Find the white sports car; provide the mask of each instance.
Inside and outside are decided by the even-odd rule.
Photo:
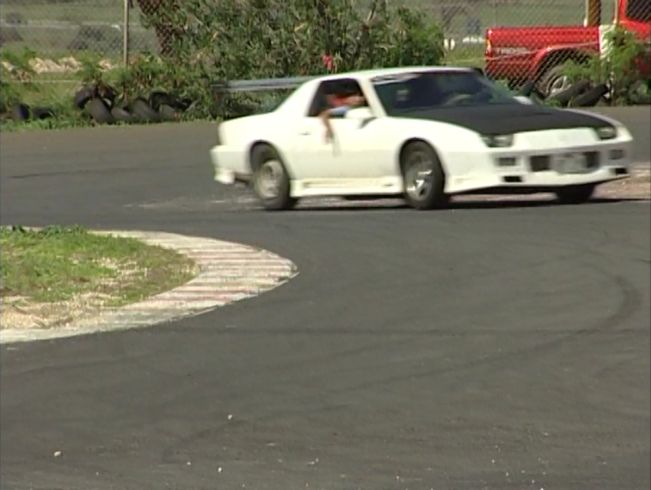
[[[626,177],[629,171],[632,137],[621,123],[603,116],[576,110],[561,110],[533,104],[530,100],[511,96],[474,69],[442,67],[412,67],[373,70],[317,77],[296,88],[274,111],[224,121],[218,125],[218,142],[210,151],[216,180],[222,183],[249,182],[267,210],[291,208],[300,197],[315,196],[373,197],[402,195],[413,208],[426,209],[443,206],[453,194],[476,192],[507,193],[554,192],[560,201],[577,203],[589,200],[597,184]],[[327,96],[341,88],[358,90],[364,97],[364,103],[331,120],[334,136],[328,139],[321,114],[327,107]]]

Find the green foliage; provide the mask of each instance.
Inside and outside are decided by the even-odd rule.
[[[83,85],[93,87],[99,97],[106,97],[112,92],[111,83],[111,75],[107,69],[101,65],[101,56],[91,53],[86,53],[80,57],[81,67],[77,75]]]
[[[101,56],[91,53],[84,53],[79,58],[81,66],[77,74],[77,76],[84,85],[103,85],[107,83],[106,81],[105,70],[100,66]]]
[[[140,96],[146,96],[152,90],[158,89],[163,90],[172,90],[175,88],[172,75],[173,67],[165,65],[161,59],[149,53],[145,53],[137,56],[131,60],[128,66],[116,69],[115,74],[116,82],[126,100]]]
[[[17,52],[8,50],[2,50],[0,57],[2,61],[8,63],[14,67],[9,72],[13,79],[14,78],[23,81],[32,81],[33,77],[35,73],[29,62],[33,58],[37,55],[33,50],[24,47],[21,52]]]
[[[75,88],[71,85],[58,83],[61,78],[71,76],[66,74],[40,74],[35,72],[29,62],[38,56],[32,50],[26,49],[18,52],[3,49],[1,53],[0,100],[0,121],[3,131],[13,131],[23,129],[44,129],[81,126],[88,124],[70,101]],[[53,110],[55,117],[44,119],[32,119],[28,121],[18,121],[11,118],[11,108],[19,103],[24,103],[31,107],[47,107]]]
[[[197,102],[191,109],[192,116],[207,116],[222,111],[232,115],[260,104],[260,96],[234,95],[217,101],[210,84],[220,81],[238,79],[253,79],[313,75],[377,67],[434,64],[438,64],[443,56],[443,36],[438,26],[429,23],[419,10],[402,7],[389,7],[386,1],[376,0],[367,15],[363,16],[351,0],[222,0],[217,3],[212,0],[186,0],[147,16],[146,22],[162,29],[166,26],[183,26],[182,32],[177,28],[166,42],[164,84]]]
[[[605,35],[605,41],[610,47],[602,57],[597,55],[590,57],[584,64],[572,60],[565,63],[564,72],[572,81],[589,80],[596,84],[603,83],[608,83],[611,88],[612,104],[623,104],[634,103],[639,92],[637,88],[641,86],[642,76],[640,69],[640,62],[649,56],[648,49],[643,42],[633,32],[618,26]]]
[[[0,53],[0,112],[5,112],[12,106],[20,102],[26,93],[33,91],[35,87],[34,82],[35,73],[28,61],[36,55],[32,50],[26,48],[21,52],[15,52],[3,49]]]
[[[439,27],[429,22],[420,12],[405,8],[398,8],[396,28],[388,32],[392,45],[387,53],[388,57],[384,62],[384,66],[401,66],[417,64],[428,65],[438,64],[444,55],[443,44],[443,34]]]
[[[13,105],[20,101],[22,92],[20,85],[14,82],[7,81],[6,68],[2,64],[2,71],[0,75],[0,112],[6,112]]]

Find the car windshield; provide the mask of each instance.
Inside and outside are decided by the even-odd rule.
[[[479,73],[472,71],[426,71],[424,72],[411,72],[377,77],[372,80],[376,92],[388,115],[398,115],[410,112],[464,106],[470,106],[502,104],[520,104],[507,90],[494,84]]]

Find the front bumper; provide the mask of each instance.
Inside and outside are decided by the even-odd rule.
[[[500,184],[513,187],[522,187],[526,186],[539,187],[556,187],[560,186],[598,183],[627,177],[629,172],[630,160],[620,156],[613,158],[608,157],[610,152],[590,151],[568,152],[566,154],[572,155],[576,154],[583,155],[585,162],[580,170],[573,168],[568,169],[562,165],[562,154],[544,154],[515,157],[515,166],[501,166],[500,163],[505,161],[502,156],[495,159],[494,164],[498,169],[498,175],[501,180]],[[614,150],[620,155],[619,150]]]
[[[627,132],[622,131],[620,137],[610,140],[572,146],[571,144],[559,144],[558,135],[548,134],[529,134],[517,141],[517,137],[513,147],[484,149],[476,152],[459,152],[450,156],[450,162],[458,162],[458,165],[449,164],[449,177],[446,181],[446,192],[452,194],[495,188],[523,192],[539,190],[552,190],[559,187],[571,185],[594,184],[625,178],[629,175],[631,163],[632,147],[632,140]],[[581,130],[569,134],[569,140],[584,141],[591,135]],[[573,160],[568,155],[578,155],[576,159],[584,163],[583,167],[576,161],[571,165],[564,165],[565,160]]]

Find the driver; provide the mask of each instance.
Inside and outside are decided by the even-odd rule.
[[[352,87],[344,88],[333,91],[335,93],[326,94],[326,99],[329,107],[321,112],[319,116],[322,120],[326,128],[325,137],[326,144],[333,139],[333,132],[329,117],[343,117],[350,109],[365,105],[365,100],[359,89]]]

